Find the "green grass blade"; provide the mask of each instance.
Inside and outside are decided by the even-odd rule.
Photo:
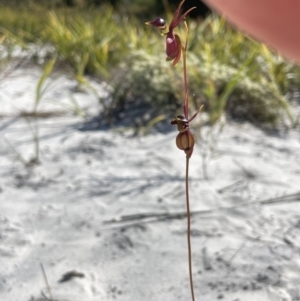
[[[37,109],[42,97],[44,92],[45,92],[45,89],[43,89],[46,79],[47,79],[53,70],[57,57],[55,56],[47,62],[43,70],[43,72],[37,84],[36,89],[36,95],[34,107],[34,111],[35,113]]]

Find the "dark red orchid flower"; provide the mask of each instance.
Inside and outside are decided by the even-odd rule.
[[[192,157],[191,156],[193,152],[193,149],[195,142],[193,135],[190,131],[189,128],[189,120],[187,120],[184,116],[180,115],[178,115],[172,120],[171,124],[173,125],[177,125],[179,133],[176,138],[176,144],[179,149],[184,151],[188,157]]]
[[[176,138],[176,144],[179,149],[184,151],[189,158],[190,158],[193,152],[193,148],[195,143],[195,140],[192,133],[191,132],[189,127],[189,123],[197,116],[203,107],[202,105],[197,112],[190,118],[188,119],[185,117],[181,115],[176,116],[171,122],[172,125],[177,125],[177,126],[179,133]]]
[[[166,36],[166,48],[167,60],[173,61],[173,65],[175,66],[178,62],[180,59],[182,50],[184,47],[181,41],[180,37],[174,30],[184,19],[191,10],[195,9],[195,7],[193,7],[188,10],[183,14],[179,15],[181,8],[185,0],[182,0],[179,5],[169,26],[169,31],[165,34]],[[166,25],[165,21],[161,18],[159,18],[159,17],[152,21],[146,22],[147,25],[151,25],[160,29],[160,30],[164,30],[166,29]]]

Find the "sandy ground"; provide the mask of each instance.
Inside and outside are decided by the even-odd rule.
[[[133,136],[130,130],[95,130],[81,118],[73,115],[70,94],[90,117],[99,113],[98,101],[93,94],[76,92],[76,82],[65,77],[53,80],[53,88],[46,92],[41,103],[41,110],[63,110],[64,116],[38,119],[41,165],[26,168],[16,153],[28,161],[34,156],[33,127],[23,118],[16,117],[20,111],[32,108],[36,83],[41,71],[34,69],[20,69],[1,82],[0,97],[1,106],[0,173],[0,300],[9,301],[47,300],[48,293],[40,265],[44,265],[54,299],[60,301],[92,300],[157,301],[191,300],[189,288],[187,256],[184,182],[185,156],[175,146],[176,128],[166,134],[151,133],[145,137]],[[300,165],[300,133],[294,130],[281,135],[268,135],[251,125],[228,123],[219,137],[215,153],[207,163],[208,179],[203,178],[201,146],[195,148],[190,167],[190,193],[192,216],[193,271],[194,275],[196,300],[203,301],[222,300],[235,301],[300,300]],[[85,277],[74,277],[68,281],[60,282],[63,274],[74,269]],[[95,83],[95,87],[104,95],[103,87]]]

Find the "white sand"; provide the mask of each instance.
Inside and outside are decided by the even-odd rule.
[[[154,301],[190,300],[186,239],[186,219],[172,218],[172,214],[185,212],[184,178],[185,157],[175,146],[176,129],[168,134],[153,133],[145,137],[132,137],[130,132],[119,133],[115,130],[81,130],[84,120],[72,115],[70,95],[74,96],[88,116],[99,114],[97,98],[91,94],[74,92],[75,82],[63,76],[53,81],[53,88],[46,93],[41,103],[42,110],[63,110],[64,116],[38,120],[42,165],[26,168],[17,158],[12,147],[28,161],[34,154],[33,139],[29,124],[23,119],[16,117],[19,111],[32,108],[36,81],[40,73],[34,68],[30,70],[21,69],[0,83],[1,120],[0,163],[0,300],[9,301],[44,300],[41,293],[48,294],[40,266],[43,262],[54,299],[61,301],[91,300]],[[224,300],[233,301],[299,300],[300,294],[300,141],[300,132],[292,131],[281,137],[268,135],[248,124],[227,124],[220,137],[215,156],[208,162],[209,179],[203,179],[200,149],[196,147],[191,161],[190,174],[190,198],[192,211],[209,210],[192,216],[193,265],[196,299],[200,301]],[[63,274],[73,269],[85,274],[85,278],[74,278],[66,282],[58,283]],[[295,193],[299,193],[278,203],[261,201]],[[146,219],[142,215],[126,220],[125,216],[154,213]],[[243,168],[251,173],[248,179]],[[170,214],[161,219],[158,214]]]

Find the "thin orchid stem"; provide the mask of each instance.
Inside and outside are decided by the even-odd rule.
[[[187,75],[186,58],[186,52],[183,48],[183,66],[184,80],[184,84],[185,96],[183,108],[184,112],[184,116],[187,120],[188,118],[188,84]]]
[[[191,240],[191,219],[190,214],[189,195],[189,157],[187,154],[186,159],[186,199],[187,219],[187,232],[188,252],[189,272],[189,274],[190,286],[192,298],[192,301],[195,301],[194,288],[193,284],[192,267],[192,259]]]
[[[189,32],[188,27],[186,21],[184,21],[184,24],[186,32],[186,37],[185,48],[184,46],[185,51],[187,51],[187,47],[189,38]]]
[[[182,47],[183,59],[183,66],[184,80],[184,84],[185,96],[183,109],[185,118],[188,119],[188,85],[187,72],[186,55],[187,51],[188,39],[189,33],[187,24],[184,20],[184,24],[186,32],[186,38],[185,45],[186,46]]]

